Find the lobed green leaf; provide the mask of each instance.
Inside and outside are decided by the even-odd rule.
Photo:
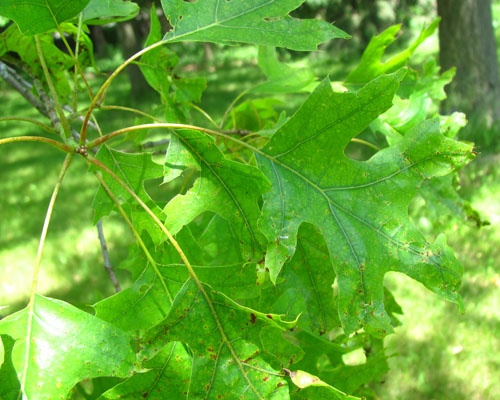
[[[275,283],[284,262],[295,252],[297,231],[302,221],[316,225],[324,236],[336,269],[339,289],[339,313],[345,331],[349,333],[363,327],[374,335],[381,336],[393,330],[383,304],[383,275],[391,270],[404,272],[448,300],[461,304],[461,300],[456,291],[460,283],[461,267],[441,237],[431,246],[408,220],[407,207],[417,188],[423,180],[444,175],[461,166],[474,157],[471,146],[448,139],[440,134],[438,121],[425,122],[406,135],[401,142],[378,153],[365,163],[346,158],[343,150],[350,140],[365,128],[380,114],[389,108],[399,82],[404,76],[404,70],[377,78],[355,93],[334,93],[328,80],[322,83],[295,114],[256,155],[260,167],[273,184],[271,192],[264,195],[264,208],[259,224],[269,241],[265,262]]]
[[[182,0],[162,0],[162,5],[166,16],[173,29],[165,35],[164,40],[171,42],[186,41],[199,41],[221,43],[233,43],[238,42],[287,48],[301,51],[315,50],[319,44],[334,38],[350,38],[347,34],[333,25],[320,20],[302,20],[291,18],[288,14],[302,4],[305,0],[255,0],[251,1],[241,0],[206,0],[202,2],[189,2]]]
[[[14,369],[18,378],[27,375],[23,393],[30,400],[55,399],[64,398],[75,384],[88,377],[108,376],[127,377],[134,371],[135,353],[130,345],[130,336],[109,324],[62,301],[35,295],[31,333],[27,337],[28,307],[0,321],[0,334],[7,349],[6,353],[8,361],[1,367],[0,376],[5,378],[8,386],[0,385],[2,389],[9,388],[6,398],[18,398],[20,386],[12,371]],[[26,359],[26,342],[30,342],[28,359]]]

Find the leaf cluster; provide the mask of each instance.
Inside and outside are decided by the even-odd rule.
[[[35,90],[50,120],[49,134],[0,140],[0,145],[22,140],[49,143],[68,154],[46,216],[30,300],[26,308],[0,321],[0,399],[57,399],[85,397],[103,399],[172,398],[207,399],[352,399],[370,395],[369,383],[380,380],[389,368],[382,340],[399,324],[397,316],[403,312],[383,281],[388,271],[404,273],[444,299],[462,306],[459,290],[462,269],[442,234],[432,243],[419,232],[408,217],[409,202],[419,194],[433,206],[465,217],[470,210],[450,184],[455,171],[474,158],[473,145],[453,139],[464,121],[463,115],[439,116],[433,107],[444,97],[443,86],[452,80],[453,70],[442,74],[432,61],[420,72],[406,66],[416,47],[435,31],[439,20],[432,23],[409,48],[384,63],[381,58],[400,27],[394,26],[372,39],[359,65],[339,84],[279,61],[275,47],[310,52],[329,39],[345,39],[350,36],[326,21],[296,19],[289,16],[304,0],[160,1],[171,29],[162,37],[157,9],[151,9],[151,29],[144,49],[122,64],[94,94],[83,71],[94,66],[88,25],[122,21],[138,14],[138,6],[129,1],[47,0],[22,3],[0,0],[0,14],[16,22],[1,34],[0,59],[30,79],[42,82]],[[79,156],[101,183],[91,206],[96,224],[115,212],[121,215],[136,239],[121,267],[129,270],[134,282],[122,291],[93,305],[94,313],[88,313],[65,302],[40,295],[36,288],[44,240],[59,187],[72,160]],[[178,56],[167,45],[188,40],[231,45],[247,43],[259,46],[258,62],[264,81],[240,95],[217,122],[197,105],[206,87],[206,77],[182,76],[178,70]],[[106,91],[118,73],[136,61],[148,83],[162,98],[154,116],[137,109],[105,105]],[[149,122],[102,133],[94,109],[133,111]],[[309,93],[307,98],[293,115],[275,112],[277,94]],[[154,130],[168,145],[161,163],[150,153],[147,136]],[[145,181],[157,179],[174,194],[164,201],[155,200],[146,190]],[[346,148],[351,144],[378,148],[366,162],[353,159]],[[77,101],[77,91],[86,90],[92,102],[83,112],[63,105]],[[76,48],[58,49],[54,43],[54,34],[75,38]],[[382,149],[358,137],[370,131],[386,138]],[[361,350],[367,360],[357,365],[348,364],[346,354]],[[206,126],[193,126],[191,112],[200,112],[207,117]],[[85,380],[95,386],[90,395],[81,384]],[[118,135],[123,139],[118,147],[111,144]],[[144,132],[137,137],[124,136],[133,132]],[[78,133],[74,120],[82,122]]]

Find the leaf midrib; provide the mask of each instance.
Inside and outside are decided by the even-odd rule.
[[[240,13],[222,20],[217,20],[210,24],[195,30],[181,34],[176,36],[174,35],[167,39],[164,39],[165,42],[173,41],[180,38],[196,33],[213,28],[226,22],[233,20],[267,6],[275,2],[275,0],[271,0],[267,2],[254,8]],[[216,10],[216,17],[217,17],[219,6],[219,2],[218,0]],[[175,34],[175,30],[176,26],[174,26],[172,32]]]
[[[219,176],[211,166],[209,162],[189,143],[188,139],[186,139],[181,135],[174,131],[173,132],[183,143],[187,147],[196,155],[217,179],[226,192],[232,199],[244,221],[245,225],[251,236],[252,242],[252,248],[254,248],[253,244],[258,243],[254,232],[245,213],[238,200],[230,189],[225,183],[223,179]],[[227,161],[223,156],[222,160],[221,165],[224,165]]]

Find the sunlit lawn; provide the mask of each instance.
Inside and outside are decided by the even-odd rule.
[[[387,281],[404,310],[403,326],[396,329],[396,334],[385,339],[389,352],[396,355],[390,359],[391,370],[383,384],[376,386],[381,399],[468,399],[487,400],[500,398],[500,236],[500,172],[497,167],[500,157],[495,154],[479,158],[462,172],[464,186],[462,192],[491,224],[478,230],[464,223],[452,222],[446,231],[449,243],[464,266],[464,276],[461,291],[467,311],[462,316],[455,305],[443,302],[420,285],[410,279],[397,274],[391,275]],[[423,218],[419,226],[424,230],[428,222]],[[421,213],[416,211],[414,216],[417,221],[424,210],[420,209]],[[428,228],[434,236],[439,230]]]

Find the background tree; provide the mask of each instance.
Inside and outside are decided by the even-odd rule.
[[[447,87],[448,99],[444,104],[444,109],[448,111],[459,109],[467,113],[469,118],[478,119],[489,127],[494,123],[500,122],[500,87],[497,52],[492,22],[491,0],[437,0],[438,14],[443,18],[439,27],[440,53],[440,63],[443,71],[453,66],[457,68],[456,77],[452,83]]]

